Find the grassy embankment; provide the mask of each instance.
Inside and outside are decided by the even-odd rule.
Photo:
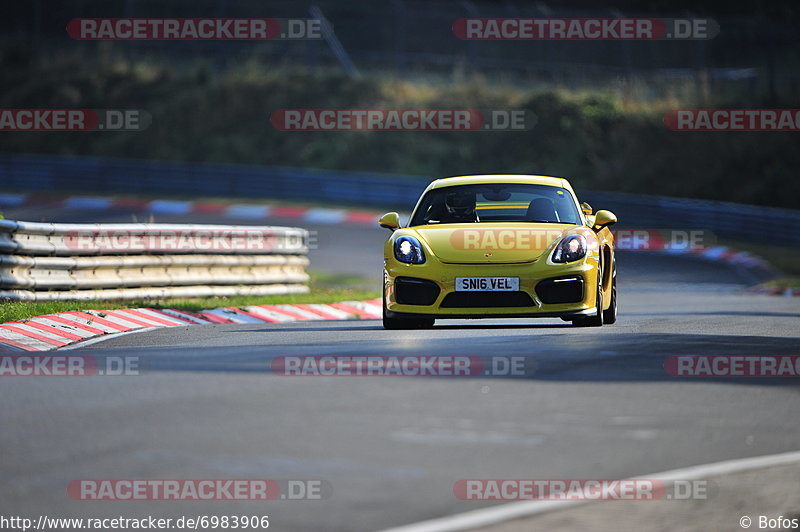
[[[669,131],[661,121],[666,110],[685,107],[781,107],[780,102],[730,101],[712,91],[699,102],[693,92],[644,86],[631,93],[599,87],[592,92],[548,89],[479,77],[457,81],[423,76],[404,81],[372,73],[354,81],[336,72],[312,72],[291,67],[281,67],[245,60],[232,69],[217,72],[207,64],[176,65],[157,57],[149,61],[127,59],[104,44],[95,53],[40,59],[6,51],[0,57],[0,69],[13,88],[0,94],[0,108],[45,107],[145,109],[154,117],[147,132],[20,133],[4,136],[3,152],[52,153],[184,161],[275,165],[417,175],[420,179],[464,173],[540,173],[570,177],[576,188],[621,191],[734,201],[795,208],[800,187],[794,171],[800,164],[795,135],[788,133],[681,133]],[[537,124],[529,131],[495,132],[281,132],[269,125],[269,113],[284,108],[424,108],[527,109],[537,116]]]

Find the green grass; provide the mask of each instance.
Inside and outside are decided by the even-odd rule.
[[[263,296],[243,296],[188,299],[140,300],[134,301],[87,301],[71,302],[67,301],[45,302],[0,302],[0,323],[23,320],[38,316],[76,310],[112,310],[116,309],[145,307],[161,309],[166,308],[190,311],[197,311],[222,307],[243,307],[252,305],[308,303],[328,303],[340,301],[373,299],[381,296],[379,291],[344,289],[325,289],[319,288],[305,294],[298,294]]]
[[[23,320],[37,316],[77,310],[110,310],[124,308],[148,307],[160,309],[167,308],[189,311],[193,312],[221,307],[242,307],[267,304],[326,303],[341,301],[374,299],[380,297],[379,287],[374,283],[356,276],[318,272],[310,272],[312,279],[309,293],[265,296],[241,296],[186,299],[156,299],[125,301],[66,301],[44,302],[21,302],[5,301],[0,303],[0,323]]]

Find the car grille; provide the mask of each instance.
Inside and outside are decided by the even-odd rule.
[[[536,285],[536,292],[540,300],[546,304],[572,303],[582,301],[584,297],[584,282],[582,277],[562,277],[543,280]]]
[[[398,277],[395,281],[395,299],[398,304],[419,305],[432,305],[439,296],[440,290],[437,284],[428,280],[404,277]]]
[[[520,291],[488,291],[486,292],[452,292],[445,297],[439,308],[471,308],[494,307],[529,307],[534,306],[533,300],[527,293]]]

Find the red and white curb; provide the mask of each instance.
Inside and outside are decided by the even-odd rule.
[[[674,255],[684,255],[709,261],[726,264],[748,275],[757,285],[746,289],[746,292],[754,294],[791,297],[800,295],[800,289],[772,287],[760,284],[770,279],[781,277],[781,273],[776,270],[765,260],[748,252],[729,248],[724,246],[713,246],[715,247],[692,249],[694,248],[673,248],[653,251]]]
[[[290,219],[320,224],[361,224],[376,225],[382,213],[342,209],[320,208],[307,208],[250,204],[241,204],[218,201],[211,202],[164,200],[155,200],[90,196],[53,197],[34,194],[0,194],[0,206],[13,207],[38,206],[94,211],[130,210],[169,215],[212,214],[227,218],[262,220],[273,218]]]
[[[67,312],[36,317],[20,321],[0,324],[0,346],[25,351],[49,351],[108,334],[121,333],[151,328],[222,324],[269,323],[281,323],[299,321],[326,320],[379,319],[382,313],[381,299],[361,301],[348,301],[326,304],[298,304],[256,305],[244,307],[225,307],[197,312],[192,312],[169,309],[140,308],[96,311],[92,310]]]
[[[729,248],[725,246],[713,246],[715,247],[701,248],[678,247],[662,250],[662,252],[673,255],[685,255],[715,262],[725,263],[738,268],[761,273],[768,277],[774,277],[779,275],[770,264],[763,259],[748,252]]]
[[[766,295],[790,297],[800,297],[800,288],[785,288],[770,286],[757,286],[748,290],[748,292],[761,295]]]

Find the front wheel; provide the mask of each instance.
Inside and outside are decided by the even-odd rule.
[[[573,319],[573,325],[579,327],[595,327],[602,326],[604,322],[605,313],[603,310],[603,301],[602,278],[601,272],[598,271],[597,291],[596,300],[596,307],[597,309],[595,315],[584,317],[580,317]]]
[[[612,279],[611,296],[611,300],[609,308],[603,312],[603,320],[604,324],[614,324],[617,319],[617,297],[616,278],[615,274]]]
[[[425,329],[433,327],[436,319],[400,319],[390,318],[383,316],[383,327],[387,330],[406,330]]]

